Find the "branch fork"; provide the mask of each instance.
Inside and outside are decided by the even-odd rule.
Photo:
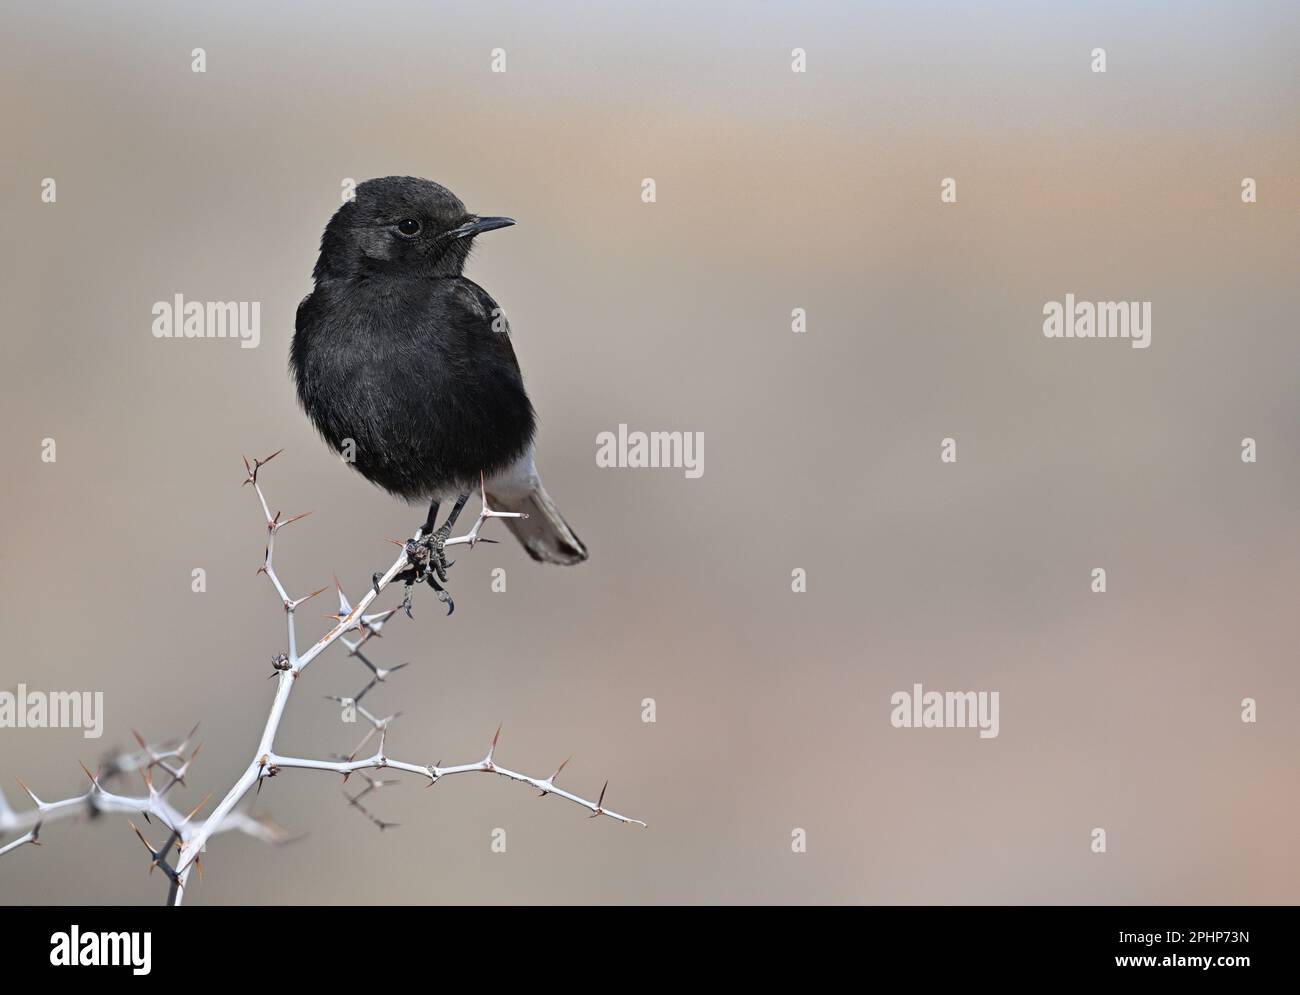
[[[386,572],[374,574],[369,591],[353,606],[335,577],[339,611],[326,615],[334,625],[305,651],[299,653],[295,610],[327,589],[323,587],[294,600],[279,579],[274,566],[275,539],[282,528],[308,517],[310,511],[284,518],[280,511],[272,512],[259,480],[260,470],[281,453],[281,449],[267,457],[245,462],[244,486],[252,485],[262,511],[267,535],[263,561],[256,573],[267,575],[285,612],[287,650],[273,655],[271,679],[277,680],[273,701],[252,761],[205,819],[194,821],[211,794],[183,815],[166,798],[178,784],[185,788],[187,775],[202,746],[193,744],[197,726],[181,741],[152,744],[135,731],[138,751],[107,756],[96,773],[81,765],[90,785],[80,794],[54,802],[44,801],[20,779],[19,783],[34,806],[24,813],[15,812],[0,791],[0,835],[20,834],[0,848],[1,857],[29,844],[39,846],[42,827],[49,821],[81,813],[141,814],[149,824],[156,820],[168,833],[162,845],[156,848],[133,821],[127,821],[150,855],[149,869],[160,868],[169,881],[168,905],[182,904],[192,869],[201,871],[201,855],[210,839],[221,832],[238,831],[275,845],[296,839],[269,819],[236,809],[250,789],[290,768],[340,773],[345,783],[353,773],[360,773],[367,786],[355,795],[343,794],[349,803],[382,831],[396,826],[375,816],[361,801],[382,787],[399,782],[370,776],[369,771],[396,771],[425,778],[427,788],[453,773],[491,773],[535,787],[542,797],[554,794],[588,810],[591,818],[605,817],[624,824],[647,825],[604,806],[608,780],[594,802],[556,786],[556,780],[569,762],[567,758],[550,777],[537,778],[499,766],[495,757],[502,729],[499,725],[482,760],[458,765],[424,764],[394,759],[387,754],[387,734],[401,711],[380,718],[359,703],[363,697],[409,663],[386,668],[377,665],[361,650],[400,609],[368,610],[386,587],[415,568],[409,550],[426,539],[418,529],[411,541],[390,540],[403,550]],[[295,683],[313,660],[338,642],[369,671],[370,681],[354,698],[325,697],[354,707],[371,727],[349,756],[332,761],[285,756],[275,752],[274,741]],[[479,535],[485,523],[494,518],[528,517],[491,508],[481,475],[479,515],[466,535],[440,538],[440,548],[496,541]],[[138,772],[146,788],[143,795],[118,794],[105,784]],[[357,754],[378,734],[379,740],[375,754],[358,760]],[[161,789],[155,783],[155,769],[167,778]],[[404,606],[409,616],[409,584]],[[439,599],[451,604],[443,591]]]

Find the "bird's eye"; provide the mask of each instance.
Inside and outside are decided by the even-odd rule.
[[[418,220],[407,218],[398,222],[397,229],[400,234],[407,237],[414,237],[420,233],[422,226]]]

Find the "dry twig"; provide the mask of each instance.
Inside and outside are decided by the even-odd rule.
[[[360,699],[407,664],[384,669],[373,663],[362,649],[400,609],[368,611],[383,590],[408,569],[408,543],[386,572],[374,576],[368,592],[352,606],[336,578],[339,606],[330,629],[306,650],[298,652],[296,610],[328,588],[321,588],[295,600],[287,593],[274,568],[275,539],[281,529],[306,517],[309,512],[282,519],[281,512],[272,513],[258,478],[260,469],[279,455],[279,451],[263,459],[245,462],[245,485],[252,485],[265,519],[267,538],[263,564],[257,570],[268,577],[285,609],[288,649],[272,658],[272,675],[277,683],[270,711],[252,760],[206,818],[197,818],[208,798],[184,814],[167,799],[175,787],[186,787],[186,777],[201,746],[194,744],[197,727],[182,741],[152,744],[135,732],[139,750],[107,756],[96,774],[82,766],[90,784],[79,794],[53,802],[44,801],[20,781],[34,806],[23,813],[13,810],[0,792],[0,836],[22,834],[0,848],[0,857],[28,844],[40,845],[40,828],[51,821],[77,814],[140,814],[165,835],[156,848],[134,822],[129,823],[150,854],[150,870],[160,868],[169,880],[168,904],[182,904],[192,870],[201,869],[201,855],[211,837],[235,830],[275,845],[296,839],[272,821],[236,808],[254,786],[286,769],[306,769],[341,774],[345,783],[354,772],[364,776],[368,786],[355,795],[344,794],[349,803],[382,830],[396,825],[379,819],[360,801],[380,787],[397,782],[373,777],[365,772],[391,770],[424,778],[428,787],[450,774],[490,773],[534,786],[543,795],[557,795],[590,811],[593,818],[603,816],[625,824],[646,825],[604,806],[605,787],[595,802],[558,787],[555,782],[568,760],[547,778],[534,777],[501,766],[494,758],[501,732],[499,726],[483,759],[455,765],[404,761],[387,755],[387,735],[399,713],[380,718],[359,705]],[[372,727],[349,756],[333,760],[285,756],[275,751],[275,737],[294,688],[312,660],[337,642],[365,666],[372,679],[353,699],[326,696],[354,707]],[[466,545],[472,547],[481,540],[480,531],[489,519],[516,516],[489,508],[484,487],[480,514],[467,534],[447,539],[444,546]],[[144,794],[119,794],[105,785],[134,773],[142,776]],[[357,754],[378,735],[376,751],[362,758]]]

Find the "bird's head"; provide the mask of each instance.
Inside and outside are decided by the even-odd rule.
[[[468,212],[461,200],[445,187],[423,178],[393,176],[364,181],[356,187],[354,198],[343,204],[329,222],[321,239],[321,250],[313,275],[316,280],[381,273],[419,277],[459,276],[476,235],[516,223],[507,217],[482,217]]]

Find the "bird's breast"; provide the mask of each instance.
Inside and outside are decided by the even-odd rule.
[[[409,307],[394,297],[361,307],[355,301],[343,303],[311,332],[310,344],[299,361],[299,393],[305,409],[329,444],[367,478],[394,494],[413,500],[461,492],[478,483],[480,471],[490,477],[514,463],[533,440],[533,414],[516,367],[505,362],[474,335],[474,327]]]

